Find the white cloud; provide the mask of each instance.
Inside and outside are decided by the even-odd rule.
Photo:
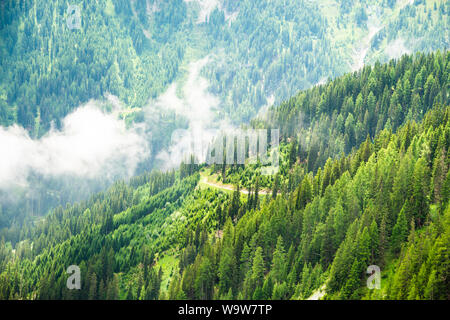
[[[197,23],[201,23],[206,22],[206,21],[211,13],[220,5],[219,0],[183,0],[187,3],[197,3],[199,6],[200,11],[199,12],[198,16]]]
[[[386,54],[388,55],[389,59],[395,59],[399,58],[404,54],[409,54],[411,51],[406,47],[405,42],[402,38],[399,38],[395,40],[390,42],[387,46],[385,50]]]
[[[239,13],[239,11],[232,12],[228,12],[224,7],[223,0],[183,0],[187,3],[190,3],[198,6],[199,10],[197,19],[196,23],[199,24],[206,22],[213,11],[217,8],[224,12],[225,19],[229,24],[234,21],[235,21]]]
[[[232,127],[227,118],[218,119],[216,111],[220,103],[219,99],[208,91],[209,85],[208,81],[200,75],[201,69],[210,61],[208,56],[189,65],[187,79],[179,91],[176,83],[172,84],[169,88],[148,110],[151,112],[156,108],[161,108],[164,110],[171,110],[187,119],[189,123],[189,128],[185,131],[176,131],[172,136],[172,145],[166,150],[161,151],[157,156],[158,159],[162,160],[164,165],[163,169],[168,169],[176,167],[193,151],[200,161],[204,161],[206,156],[205,152],[208,145],[220,130],[230,130]],[[177,91],[181,92],[180,96],[177,95]]]
[[[190,155],[189,146],[195,145],[195,153],[200,160],[205,160],[205,151],[208,145],[220,130],[233,129],[227,118],[218,118],[216,111],[220,103],[219,99],[208,91],[210,83],[200,75],[201,70],[209,61],[209,56],[189,64],[187,77],[181,85],[175,82],[157,99],[144,108],[147,118],[145,123],[127,129],[124,122],[117,117],[124,106],[116,97],[109,95],[105,96],[114,110],[110,113],[101,112],[98,102],[90,102],[80,107],[63,119],[61,130],[52,129],[44,136],[39,139],[32,139],[24,128],[14,125],[6,128],[0,126],[0,190],[9,190],[15,187],[27,187],[30,173],[37,173],[49,178],[70,177],[103,181],[112,181],[118,178],[125,178],[133,175],[139,163],[150,158],[150,142],[155,123],[154,115],[156,110],[172,111],[188,120],[188,130],[177,137],[175,133],[169,147],[164,150],[155,150],[158,159],[162,161],[162,169],[176,168],[185,157]]]
[[[126,129],[124,122],[113,115],[102,112],[95,102],[90,102],[67,116],[63,121],[61,130],[52,129],[44,136],[37,140],[31,139],[27,131],[16,125],[6,128],[0,126],[0,149],[2,153],[0,157],[0,189],[6,189],[16,186],[26,186],[28,177],[31,172],[36,172],[48,177],[71,176],[86,178],[110,178],[119,175],[129,176],[133,174],[139,162],[147,156],[147,145],[145,139],[137,133],[136,129]]]

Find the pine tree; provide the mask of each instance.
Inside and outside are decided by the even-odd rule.
[[[286,299],[287,293],[287,287],[286,282],[281,282],[283,283],[276,283],[274,287],[272,296],[272,300],[281,300]]]
[[[342,295],[345,298],[350,298],[358,287],[360,286],[360,267],[361,263],[355,258],[352,265],[348,278],[344,287],[343,286]]]
[[[225,294],[232,288],[233,280],[235,276],[235,269],[234,269],[236,265],[235,256],[233,253],[232,248],[229,247],[225,247],[222,252],[220,259],[218,272],[219,282],[219,294]]]
[[[275,281],[280,283],[285,280],[287,271],[286,268],[286,256],[283,243],[283,240],[281,236],[278,236],[276,247],[273,254],[272,265],[272,271]]]
[[[433,169],[432,181],[433,189],[433,198],[436,203],[442,201],[442,190],[444,185],[448,170],[448,166],[445,162],[445,156],[446,152],[445,149],[442,149],[439,156],[435,158]]]
[[[272,199],[276,199],[278,192],[278,191],[280,187],[280,177],[278,172],[275,176],[275,179],[273,184],[272,195]]]
[[[262,288],[260,287],[256,287],[256,288],[252,297],[253,300],[262,300],[263,296]]]
[[[418,226],[422,226],[426,219],[428,214],[428,196],[429,176],[427,167],[424,159],[420,158],[416,163],[414,168],[413,183],[413,212]]]
[[[333,225],[334,225],[334,213],[330,213],[327,218],[325,222],[325,227],[324,234],[322,240],[320,253],[321,255],[321,262],[326,266],[328,266],[332,261],[335,250],[334,240],[335,236]]]
[[[96,300],[97,298],[97,277],[95,273],[92,273],[90,278],[89,287],[89,294],[88,299],[91,300]]]
[[[436,295],[438,294],[437,285],[438,280],[437,277],[437,271],[434,269],[433,269],[430,274],[428,280],[427,285],[425,289],[424,296],[425,299],[430,300],[436,299]]]
[[[383,213],[382,215],[380,227],[379,238],[379,249],[380,263],[380,267],[384,266],[384,258],[388,243],[388,236],[386,226],[387,213]]]
[[[241,253],[240,262],[240,278],[242,282],[250,269],[251,265],[251,250],[247,243],[244,243],[244,245],[243,249]]]
[[[259,177],[256,177],[255,190],[255,195],[253,203],[253,209],[257,210],[258,208],[259,210]]]
[[[307,298],[309,291],[310,293],[311,281],[311,276],[310,267],[305,263],[303,267],[302,272],[300,286],[300,293],[303,298]]]
[[[311,185],[308,177],[305,177],[302,182],[298,190],[297,197],[296,207],[297,209],[301,209],[305,208],[306,204],[311,201],[312,197],[312,194]]]
[[[393,229],[391,237],[392,248],[393,252],[399,252],[401,245],[408,235],[408,222],[407,222],[404,210],[403,209],[399,212],[401,213],[398,215],[397,221]]]
[[[265,280],[262,289],[262,298],[268,300],[272,297],[273,290],[274,286],[272,279],[273,278],[269,275]]]
[[[101,300],[105,300],[106,298],[106,289],[105,284],[103,280],[101,280],[99,285],[98,294],[98,299]]]
[[[375,220],[373,220],[370,226],[369,230],[370,240],[371,238],[370,245],[371,256],[370,259],[369,264],[375,264],[379,257],[379,237],[380,237],[377,224]]]
[[[262,254],[262,248],[257,246],[253,260],[251,269],[247,273],[246,278],[244,282],[244,291],[248,298],[253,298],[255,291],[258,287],[261,292],[257,294],[262,296],[262,288],[264,276],[265,269],[264,264],[264,260]]]
[[[416,277],[415,274],[411,280],[410,285],[410,291],[409,291],[407,299],[410,300],[420,300],[419,293],[416,284]]]
[[[176,300],[180,297],[181,285],[181,280],[180,276],[178,272],[175,272],[174,276],[171,279],[169,284],[168,293],[168,299],[171,300]]]
[[[199,262],[198,273],[196,276],[195,283],[196,293],[196,297],[201,300],[208,300],[212,299],[213,293],[213,286],[215,275],[214,276],[213,265],[207,257],[202,257],[200,263]]]

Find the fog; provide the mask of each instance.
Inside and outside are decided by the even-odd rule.
[[[194,153],[199,161],[205,161],[207,146],[220,130],[227,130],[232,128],[227,119],[218,115],[217,110],[220,106],[220,100],[209,92],[209,82],[201,76],[200,71],[211,59],[207,57],[190,64],[187,69],[186,76],[177,80],[158,98],[149,102],[142,109],[144,121],[126,126],[125,121],[119,116],[126,106],[115,96],[105,95],[106,101],[91,101],[79,107],[63,119],[60,130],[53,128],[39,139],[33,139],[27,130],[17,125],[6,127],[0,127],[0,147],[2,151],[0,158],[0,208],[10,216],[27,213],[33,216],[45,214],[50,209],[56,206],[85,199],[94,193],[105,189],[115,181],[129,178],[145,169],[157,168],[163,170],[177,168],[182,161]],[[171,117],[166,116],[171,113],[175,114],[177,119],[183,119],[177,127]],[[108,112],[103,109],[114,109]]]
[[[198,4],[199,8],[199,12],[197,20],[197,23],[202,23],[206,21],[213,10],[217,8],[219,5],[219,0],[183,0],[187,3],[194,3]]]
[[[199,24],[206,22],[209,18],[210,14],[217,8],[223,12],[225,17],[225,22],[226,20],[230,26],[233,21],[235,21],[240,11],[228,12],[224,6],[223,0],[183,0],[189,4],[193,4],[198,7],[199,11],[196,23]]]
[[[133,175],[140,162],[149,158],[150,154],[149,142],[156,122],[149,121],[127,129],[124,122],[117,116],[118,112],[107,113],[101,110],[101,102],[92,101],[80,107],[64,118],[60,130],[52,129],[40,139],[32,139],[27,130],[17,125],[6,127],[0,127],[0,145],[3,151],[0,161],[0,191],[18,187],[27,187],[30,174],[35,173],[44,177],[54,178],[71,176],[86,179],[105,179],[126,178]],[[196,139],[202,140],[197,145],[209,143],[218,130],[231,127],[226,119],[217,119],[216,110],[220,103],[218,98],[208,92],[209,82],[199,75],[204,65],[209,62],[208,56],[189,65],[186,79],[181,83],[174,83],[156,100],[150,102],[144,109],[147,121],[159,110],[171,111],[187,119],[189,134],[174,133],[171,144],[164,150],[156,150],[157,158],[163,161],[163,169],[175,168],[183,160],[188,146]],[[122,108],[120,101],[115,97],[108,94],[107,98],[117,112]],[[147,130],[141,130],[143,126]]]
[[[389,58],[390,59],[395,59],[399,58],[404,54],[408,54],[412,52],[406,47],[404,39],[400,38],[399,38],[395,40],[390,42],[387,46],[385,50],[385,52]]]
[[[220,100],[208,91],[209,87],[208,81],[200,75],[201,69],[211,60],[208,56],[189,65],[187,77],[184,83],[180,84],[175,83],[170,86],[166,92],[147,108],[147,114],[150,114],[159,109],[170,110],[187,119],[188,123],[188,129],[176,130],[171,136],[171,145],[157,154],[157,158],[163,163],[162,169],[169,169],[177,167],[180,163],[193,153],[200,162],[205,160],[207,146],[219,132],[233,129],[227,118],[220,118],[217,112],[220,104]]]
[[[0,157],[0,189],[6,190],[12,187],[27,186],[28,176],[33,172],[46,177],[73,176],[90,179],[101,178],[110,179],[117,176],[131,176],[138,164],[148,153],[144,137],[140,136],[134,128],[126,129],[124,122],[113,115],[101,111],[97,102],[89,102],[64,118],[61,130],[51,129],[46,135],[39,139],[33,140],[25,129],[16,125],[6,128],[0,126],[0,144],[2,151],[2,157]]]

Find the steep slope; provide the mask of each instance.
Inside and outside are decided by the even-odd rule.
[[[0,91],[0,124],[5,125],[17,123],[26,128],[37,138],[48,130],[53,120],[59,128],[60,120],[72,110],[91,99],[100,99],[108,93],[118,96],[126,106],[139,107],[145,104],[150,97],[155,97],[160,94],[167,84],[173,81],[184,53],[182,47],[173,41],[175,34],[179,30],[181,21],[186,17],[186,7],[182,1],[167,3],[165,14],[171,14],[170,21],[167,16],[158,14],[152,27],[156,34],[162,28],[164,37],[155,39],[146,39],[138,18],[133,16],[130,1],[112,0],[104,0],[93,2],[86,2],[78,7],[81,20],[80,28],[69,29],[68,24],[75,12],[68,12],[68,4],[64,1],[28,1],[3,1],[0,20],[0,67],[1,80]]]
[[[219,128],[222,119],[228,126],[244,124],[273,104],[277,105],[301,89],[305,89],[351,70],[409,52],[448,49],[449,2],[441,0],[413,1],[337,1],[331,0],[309,1],[287,0],[256,1],[108,0],[85,3],[80,6],[81,28],[70,30],[66,24],[71,15],[65,1],[7,1],[0,3],[0,129],[16,124],[27,129],[18,136],[28,143],[30,139],[38,145],[49,131],[56,135],[64,134],[64,124],[68,115],[92,99],[100,100],[105,112],[125,121],[127,126],[142,133],[141,146],[148,146],[147,158],[139,160],[135,174],[160,166],[173,167],[177,160],[169,161],[160,152],[169,148],[171,135],[176,129],[188,127],[192,117],[186,115],[194,109],[206,115],[202,122]],[[5,190],[0,190],[0,228],[20,228],[24,220],[37,219],[55,206],[84,199],[92,192],[111,186],[111,180],[90,181],[58,176],[50,178],[31,168],[25,183],[33,188],[17,188],[8,184]],[[369,133],[371,137],[386,124],[386,114],[375,132],[365,132],[366,118],[352,120],[345,111],[343,121],[356,122],[356,132],[341,135],[326,148],[311,142],[301,142],[312,159],[318,157],[319,161],[309,161],[314,171],[331,157],[360,144]],[[403,109],[399,116],[392,115],[390,123],[394,129],[408,116]],[[431,97],[442,83],[441,78],[435,86],[429,81]],[[362,92],[363,104],[374,102]],[[409,78],[409,86],[416,86],[415,79]],[[358,96],[354,95],[352,104],[358,104]],[[372,91],[377,100],[382,92]],[[326,125],[317,130],[323,135]],[[116,174],[112,180],[127,176]],[[16,138],[15,131],[6,136]],[[8,164],[1,169],[10,172]],[[75,190],[71,185],[83,185]],[[198,78],[191,81],[192,73]],[[320,118],[310,125],[316,126]]]
[[[0,297],[8,299],[26,298],[31,299],[112,299],[116,298],[139,299],[171,298],[208,299],[230,298],[247,299],[274,299],[307,298],[326,283],[326,297],[333,299],[363,298],[424,299],[444,299],[448,298],[449,218],[450,174],[449,165],[450,129],[448,100],[444,106],[438,99],[429,108],[421,98],[418,109],[431,109],[423,116],[417,116],[420,123],[407,119],[394,134],[390,126],[376,132],[373,139],[368,138],[347,156],[329,160],[316,173],[306,168],[292,141],[281,146],[281,167],[279,175],[265,180],[259,174],[258,166],[247,166],[245,170],[235,165],[225,168],[225,177],[234,176],[234,182],[246,181],[252,190],[247,196],[238,190],[229,192],[199,184],[201,167],[183,164],[178,172],[164,174],[154,173],[135,178],[128,184],[117,184],[106,193],[97,195],[87,202],[55,210],[39,225],[23,228],[19,243],[0,243]],[[408,63],[391,63],[380,67],[381,74],[417,77],[425,67],[434,78],[449,66],[449,54],[418,55]],[[369,265],[378,265],[382,272],[382,291],[370,291],[365,285],[367,279],[366,270]],[[79,264],[82,276],[82,290],[66,290],[67,267]],[[270,195],[259,194],[258,181],[266,183],[273,191]],[[359,82],[361,75],[352,74],[343,89]],[[398,105],[389,103],[387,112],[391,113]],[[445,76],[441,86],[448,87],[448,71]],[[347,76],[334,81],[338,85]],[[308,95],[318,89],[311,89],[304,93]],[[295,109],[282,107],[279,112]],[[355,109],[356,117],[363,110]]]
[[[85,4],[80,8],[81,28],[70,30],[66,25],[70,15],[65,1],[3,1],[0,22],[1,80],[0,87],[0,125],[18,123],[38,137],[48,130],[53,120],[58,127],[62,118],[79,105],[91,99],[100,99],[110,92],[128,107],[140,107],[165,91],[169,83],[183,78],[185,71],[181,66],[210,54],[213,58],[202,72],[211,83],[211,91],[220,97],[222,111],[236,123],[250,120],[261,108],[274,102],[278,104],[296,92],[377,60],[383,62],[409,52],[447,49],[449,45],[447,33],[449,5],[444,1],[371,1],[360,0],[356,2],[325,0],[315,2],[286,0],[241,1],[125,0],[105,0]]]
[[[449,6],[446,2],[434,1],[335,1],[331,0],[309,1],[287,1],[283,0],[259,1],[238,1],[227,0],[218,2],[216,10],[212,11],[206,24],[207,32],[213,36],[215,46],[213,63],[205,67],[205,74],[212,83],[212,91],[222,97],[223,107],[234,121],[249,120],[264,106],[277,105],[292,96],[300,89],[305,89],[348,72],[357,70],[368,64],[374,64],[377,60],[383,63],[393,58],[399,58],[403,53],[425,52],[448,48],[450,43],[447,35]]]

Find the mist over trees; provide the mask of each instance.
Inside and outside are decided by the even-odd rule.
[[[241,167],[235,164],[225,166],[225,178],[238,182],[234,192],[203,184],[201,180],[216,169],[203,166],[183,165],[179,170],[163,174],[155,172],[134,178],[127,184],[119,182],[107,191],[92,197],[89,201],[53,210],[44,221],[22,228],[13,252],[10,242],[1,242],[0,297],[8,299],[305,299],[325,284],[326,299],[448,299],[450,215],[448,204],[450,182],[449,163],[450,132],[448,98],[442,91],[448,85],[449,53],[445,52],[426,55],[407,56],[398,61],[345,76],[323,86],[300,92],[299,96],[311,97],[341,86],[340,93],[352,92],[357,96],[362,94],[352,86],[359,83],[384,84],[391,88],[390,101],[398,94],[392,83],[405,83],[411,77],[419,80],[424,73],[427,79],[440,79],[430,106],[423,90],[414,87],[402,92],[402,97],[420,91],[417,118],[394,118],[398,105],[375,98],[375,105],[386,106],[385,115],[399,124],[378,129],[375,121],[363,142],[354,141],[348,154],[329,158],[317,170],[309,168],[310,159],[296,139],[296,130],[283,133],[280,173],[265,181],[255,166]],[[66,267],[73,264],[80,265],[83,290],[70,291],[66,287]],[[382,271],[382,290],[368,290],[366,270],[369,265],[378,265]],[[285,104],[268,113],[287,120],[289,114],[309,105],[303,97],[302,103],[288,108]],[[259,179],[273,190],[267,194],[260,192]],[[380,81],[360,80],[377,71]],[[246,187],[249,193],[241,193],[240,183],[247,174]],[[355,119],[368,108],[353,108]],[[338,121],[335,115],[329,127],[331,132]],[[325,118],[328,108],[315,110]]]
[[[5,0],[0,2],[0,299],[179,300],[239,299],[244,300],[333,299],[449,300],[450,294],[450,162],[449,85],[450,59],[448,29],[450,2],[438,0],[402,1],[381,0],[371,1],[225,0],[205,2],[194,0],[104,0],[80,2],[81,27],[67,28],[68,2],[62,1]],[[170,141],[174,130],[199,128],[203,138],[208,138],[212,129],[280,129],[278,172],[265,175],[263,162],[249,163],[249,144],[245,144],[246,163],[192,164],[195,155],[189,154],[183,162],[178,150],[185,141]],[[67,285],[69,265],[80,267],[81,289],[72,291]],[[381,269],[381,287],[372,291],[367,285],[369,266]]]

